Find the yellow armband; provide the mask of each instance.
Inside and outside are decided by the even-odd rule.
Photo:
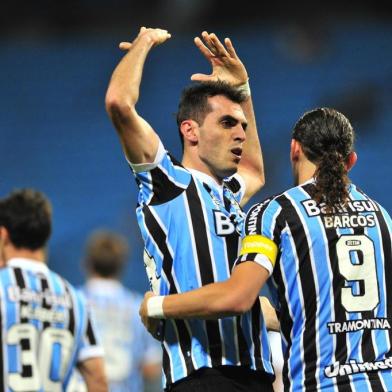
[[[250,235],[245,237],[242,241],[241,249],[240,254],[241,256],[245,254],[254,253],[262,254],[268,257],[271,263],[274,267],[278,251],[278,247],[273,241],[266,237],[261,235]]]

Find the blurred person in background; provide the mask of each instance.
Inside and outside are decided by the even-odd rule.
[[[158,390],[161,385],[161,363],[162,351],[159,343],[150,336],[142,324],[138,315],[138,310],[142,299],[141,295],[126,288],[120,281],[123,270],[129,255],[129,245],[125,238],[120,234],[107,230],[97,230],[91,234],[87,242],[83,264],[87,273],[87,280],[81,290],[87,299],[98,334],[103,346],[105,367],[111,392],[140,392],[147,388],[151,391]],[[71,392],[84,390],[80,382],[73,385]]]
[[[145,262],[152,287],[156,294],[180,293],[229,277],[233,261],[237,257],[244,215],[240,207],[264,185],[263,160],[248,82],[248,75],[245,67],[237,55],[230,39],[226,38],[223,44],[215,35],[204,32],[193,41],[212,67],[212,75],[194,74],[191,79],[197,82],[183,91],[177,115],[177,125],[183,148],[182,163],[178,162],[164,147],[158,135],[145,119],[139,116],[136,109],[145,61],[151,50],[169,39],[171,35],[165,30],[142,27],[133,42],[120,44],[127,52],[114,71],[106,94],[106,108],[116,128],[127,158],[139,187],[137,214],[139,226],[145,243]],[[259,301],[254,300],[253,308],[244,316],[205,321],[201,320],[170,320],[162,325],[157,334],[163,341],[163,366],[167,391],[272,391],[273,370],[267,335]],[[159,315],[161,307],[159,301],[150,308]],[[157,92],[165,100],[165,92],[157,87]]]
[[[13,192],[5,198],[0,199],[0,259],[5,264],[0,271],[1,346],[0,351],[0,391],[62,391],[66,389],[74,367],[78,368],[87,386],[88,392],[104,392],[108,390],[102,357],[103,353],[102,348],[98,346],[84,299],[67,281],[49,269],[46,263],[47,255],[47,243],[51,233],[52,217],[51,206],[47,198],[42,193],[32,189],[21,189]]]

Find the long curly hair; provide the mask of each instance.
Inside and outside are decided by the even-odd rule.
[[[334,206],[346,203],[348,198],[348,186],[349,182],[346,164],[348,158],[354,147],[354,130],[348,119],[342,114],[334,109],[328,108],[317,108],[317,109],[307,112],[299,119],[294,128],[292,137],[300,143],[306,157],[317,166],[315,174],[315,189],[312,195],[316,202],[320,203],[324,202],[329,210],[332,210]]]

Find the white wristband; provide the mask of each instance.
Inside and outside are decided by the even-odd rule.
[[[165,318],[163,310],[163,304],[164,296],[153,296],[155,297],[150,297],[147,302],[147,313],[148,317],[153,318],[163,319]]]
[[[251,92],[249,82],[249,78],[246,82],[241,85],[235,88],[247,97],[251,96]]]

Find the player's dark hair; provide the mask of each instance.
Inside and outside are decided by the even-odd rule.
[[[129,250],[128,242],[122,235],[106,230],[97,230],[89,238],[86,245],[85,258],[86,267],[89,272],[104,278],[115,278],[119,276],[123,268],[128,256]]]
[[[305,113],[296,124],[293,131],[293,139],[297,140],[302,146],[305,156],[318,167],[315,173],[316,184],[314,193],[312,196],[318,203],[325,202],[328,208],[331,209],[336,205],[345,204],[348,198],[348,186],[349,182],[347,169],[345,165],[350,154],[353,150],[354,146],[354,131],[348,119],[342,113],[330,108],[319,108]]]
[[[212,111],[212,109],[208,102],[208,98],[221,95],[236,103],[241,104],[247,98],[244,94],[230,85],[222,81],[215,82],[197,82],[185,88],[182,92],[176,118],[180,136],[182,147],[184,146],[183,136],[180,130],[181,123],[185,120],[191,119],[195,121],[200,125],[202,125],[207,114]]]
[[[0,225],[6,228],[9,234],[10,240],[15,247],[28,249],[33,251],[44,247],[49,239],[51,232],[51,217],[52,213],[51,204],[44,194],[33,189],[22,189],[14,191],[4,198],[0,199]]]

